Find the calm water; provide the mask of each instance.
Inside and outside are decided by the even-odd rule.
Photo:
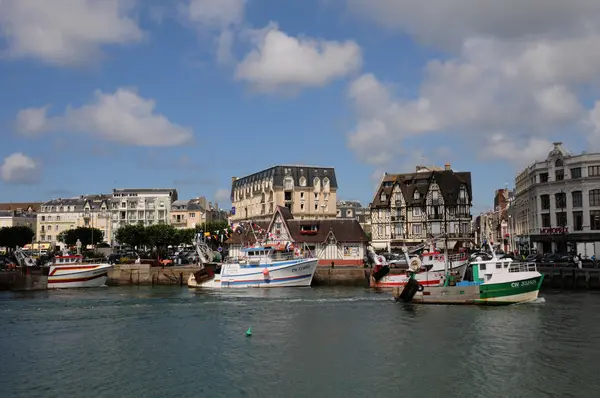
[[[122,288],[21,294],[0,293],[0,397],[400,397],[600,397],[600,294],[556,294],[545,292],[539,303],[499,308],[436,306],[432,307],[404,307],[391,301],[389,293],[376,293],[360,288],[337,289],[325,288],[233,291],[200,294],[175,287]],[[247,338],[243,333],[252,325],[253,337]]]

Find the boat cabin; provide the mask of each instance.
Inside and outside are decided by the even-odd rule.
[[[475,261],[470,264],[473,282],[479,282],[484,283],[490,280],[493,275],[512,272],[522,272],[537,271],[536,263],[514,263],[512,259],[506,258],[499,259],[494,257],[493,259],[485,261]]]
[[[54,257],[53,262],[54,265],[61,265],[78,264],[83,262],[83,256],[79,255],[75,255],[71,256],[58,256]]]
[[[250,247],[241,249],[243,256],[239,261],[240,266],[245,267],[256,267],[267,264],[270,264],[275,261],[284,261],[292,258],[293,253],[283,252],[272,246],[262,246],[258,247]]]

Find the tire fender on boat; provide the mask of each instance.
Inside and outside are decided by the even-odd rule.
[[[424,286],[420,284],[418,284],[418,286],[417,291],[422,292],[424,290]]]

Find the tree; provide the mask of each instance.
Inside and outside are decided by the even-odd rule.
[[[147,227],[146,229],[143,225],[134,225],[127,225],[119,228],[116,232],[115,237],[116,241],[122,244],[133,247],[138,247],[147,245],[151,245],[150,244],[147,232]]]
[[[84,227],[76,227],[78,228],[66,230],[62,232],[58,235],[57,239],[62,242],[69,246],[75,246],[78,240],[81,242],[83,249],[89,245],[95,245],[103,241],[104,237],[102,231],[96,228]]]
[[[220,220],[216,221],[211,221],[209,222],[196,224],[196,232],[209,232],[213,235],[218,235],[224,233],[226,230],[229,234],[232,232],[230,227],[228,221],[224,220]]]
[[[188,229],[180,229],[175,231],[173,242],[171,244],[175,246],[182,244],[188,245],[193,244],[196,234],[196,230],[192,228]]]
[[[11,227],[6,227],[0,228],[0,247],[7,247],[14,250],[17,246],[22,247],[29,243],[31,243],[35,235],[35,233],[30,227],[26,226],[15,226]]]
[[[174,239],[177,235],[177,230],[172,225],[162,224],[157,224],[146,227],[146,232],[147,238],[149,245],[157,248],[158,250],[166,248],[166,246],[173,244]]]

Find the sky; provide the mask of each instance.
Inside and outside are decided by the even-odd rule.
[[[204,195],[228,208],[231,177],[247,175],[280,163],[336,167],[339,199],[358,200],[368,206],[384,173],[413,172],[416,165],[442,166],[449,162],[454,170],[472,172],[474,214],[492,207],[494,190],[514,185],[514,175],[531,162],[544,159],[557,140],[573,153],[600,150],[600,2],[596,0],[431,0],[423,3],[410,0],[172,0],[0,0],[0,202],[39,201],[83,194],[110,193],[113,188],[177,188],[181,200]]]

